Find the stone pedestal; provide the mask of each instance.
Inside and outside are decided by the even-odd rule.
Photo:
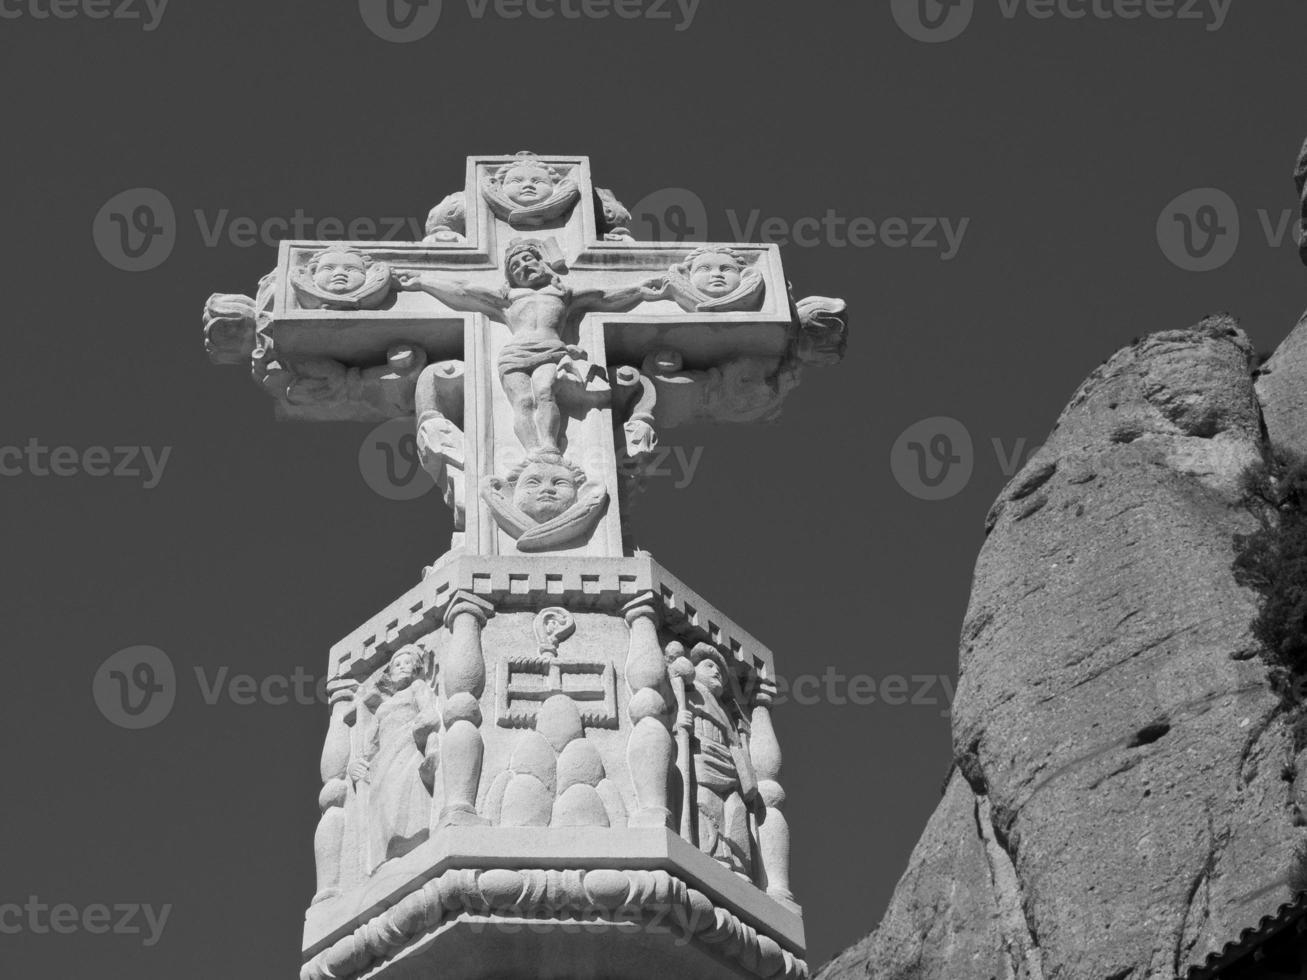
[[[348,690],[324,755],[326,825],[339,826],[337,853],[318,853],[328,873],[306,919],[304,980],[376,977],[532,978],[797,977],[805,975],[803,924],[788,891],[788,845],[779,806],[779,754],[767,715],[773,668],[770,652],[649,558],[597,559],[478,557],[453,553],[432,569],[423,582],[332,649],[333,690]],[[732,723],[713,762],[705,762],[694,719],[704,688],[694,667],[706,663],[727,665],[716,707]],[[400,657],[431,665],[400,691],[385,682]],[[432,694],[430,712],[399,703],[421,685]],[[362,776],[359,759],[400,759]]]

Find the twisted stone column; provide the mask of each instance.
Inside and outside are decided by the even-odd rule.
[[[628,715],[633,727],[628,743],[627,758],[637,804],[629,825],[637,827],[669,826],[671,815],[668,805],[668,788],[674,745],[670,727],[672,697],[667,669],[658,636],[659,607],[654,593],[646,593],[627,604],[623,612],[630,631],[630,646],[626,667],[626,680],[630,694]]]
[[[344,805],[348,795],[347,771],[351,753],[350,727],[355,721],[354,698],[359,683],[354,678],[335,678],[328,682],[327,688],[331,713],[330,721],[321,759],[321,775],[324,784],[319,799],[322,816],[315,835],[315,854],[317,873],[317,892],[313,900],[315,904],[339,894],[343,845],[346,819]]]
[[[486,672],[481,640],[482,628],[494,611],[490,604],[467,593],[460,592],[454,596],[445,615],[445,626],[450,630],[451,638],[441,657],[440,680],[444,694],[442,718],[446,732],[441,741],[441,764],[444,782],[444,805],[439,818],[439,826],[486,824],[476,811],[476,799],[481,775],[484,745],[480,729],[482,718],[479,700],[485,689]]]
[[[782,756],[771,718],[771,709],[776,693],[775,680],[763,678],[754,699],[751,717],[750,752],[758,780],[759,794],[765,806],[765,812],[758,826],[761,879],[760,884],[772,898],[785,905],[798,910],[789,883],[790,833],[788,823],[781,809],[785,801],[785,793],[778,780],[782,764]]]

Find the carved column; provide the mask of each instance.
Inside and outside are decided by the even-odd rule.
[[[494,610],[490,604],[470,594],[458,592],[445,613],[445,624],[452,636],[441,658],[440,682],[444,693],[442,718],[446,731],[441,743],[441,765],[444,775],[444,806],[439,818],[439,825],[473,825],[487,822],[476,813],[476,800],[481,774],[484,745],[481,730],[482,716],[479,703],[485,687],[486,671],[481,639],[482,628]]]
[[[346,817],[344,807],[348,794],[347,771],[351,753],[351,726],[355,719],[353,699],[359,683],[354,678],[334,678],[327,685],[331,715],[321,760],[321,774],[324,785],[319,798],[322,816],[315,835],[315,853],[317,872],[317,892],[313,900],[314,904],[339,894]]]
[[[674,752],[674,744],[669,725],[672,699],[668,674],[657,632],[659,609],[656,598],[652,593],[646,593],[626,605],[623,610],[630,632],[630,646],[626,667],[626,679],[630,695],[628,715],[633,726],[627,749],[627,761],[635,793],[637,807],[629,822],[633,827],[668,826],[671,816],[668,806],[668,787]]]
[[[761,878],[760,883],[771,897],[792,908],[797,908],[789,884],[790,830],[781,808],[785,801],[785,793],[778,780],[782,764],[782,756],[771,718],[771,709],[776,691],[775,681],[763,677],[754,699],[751,718],[750,753],[759,783],[759,793],[766,810],[758,826]]]

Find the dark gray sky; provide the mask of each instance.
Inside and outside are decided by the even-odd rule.
[[[408,45],[380,40],[351,1],[174,2],[140,20],[90,20],[82,0],[68,0],[72,19],[38,19],[48,0],[0,0],[8,311],[0,447],[4,523],[8,692],[2,725],[8,789],[0,843],[0,903],[172,906],[158,942],[140,915],[141,934],[37,933],[0,934],[0,975],[32,977],[294,976],[303,909],[312,893],[312,841],[325,710],[312,705],[208,703],[198,678],[321,673],[329,646],[404,590],[441,548],[450,524],[436,497],[394,502],[368,488],[357,461],[368,426],[280,425],[242,370],[206,364],[198,314],[210,291],[249,291],[274,262],[273,245],[205,236],[219,219],[416,217],[462,183],[467,153],[589,153],[597,179],[631,205],[657,190],[706,204],[710,238],[730,239],[751,220],[818,218],[969,222],[952,258],[936,223],[931,247],[851,246],[843,236],[783,250],[796,293],[846,296],[853,316],[850,355],[841,367],[811,372],[776,425],[682,431],[674,438],[699,465],[656,481],[639,505],[638,537],[667,567],[773,648],[783,674],[875,678],[806,688],[819,701],[778,710],[794,843],[794,874],[816,965],[875,926],[940,791],[950,756],[945,702],[984,514],[1017,457],[1029,456],[1084,375],[1131,338],[1229,309],[1263,349],[1275,346],[1299,315],[1303,278],[1290,235],[1270,243],[1295,198],[1289,176],[1304,124],[1298,105],[1307,7],[1291,0],[1232,4],[1068,0],[1059,6],[982,0],[962,35],[934,45],[909,37],[883,2],[703,0],[691,23],[672,5],[671,20],[507,19],[449,0],[434,32]],[[164,650],[178,675],[175,707],[165,721],[138,732],[111,725],[91,696],[97,671],[112,653],[142,643]],[[107,201],[133,187],[161,191],[178,216],[173,252],[149,272],[121,272],[97,249],[92,223]],[[95,477],[95,447],[171,448],[161,477]],[[926,501],[909,441],[974,463]],[[1183,221],[1167,205],[1196,187],[1224,191],[1188,203],[1194,261],[1219,268],[1183,271]],[[75,476],[37,475],[27,448],[75,447]],[[937,416],[961,423],[975,448],[932,441],[935,428],[905,429]],[[896,691],[897,676],[932,704],[830,703]],[[1138,10],[1193,12],[1203,19],[1097,17]]]

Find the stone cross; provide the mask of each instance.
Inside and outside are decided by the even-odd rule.
[[[283,241],[276,271],[263,281],[257,299],[215,295],[206,312],[208,349],[218,363],[253,362],[255,378],[273,394],[283,419],[377,421],[417,412],[419,454],[456,511],[456,546],[479,555],[558,552],[587,557],[622,556],[625,491],[656,451],[659,431],[688,421],[763,421],[776,413],[804,363],[838,360],[845,339],[841,303],[817,298],[793,305],[776,245],[636,243],[623,226],[630,216],[610,192],[593,186],[588,158],[525,154],[468,158],[465,192],[451,195],[431,212],[426,240],[414,243]]]
[[[205,306],[205,348],[217,363],[248,364],[283,420],[412,422],[420,457],[455,513],[455,540],[418,583],[336,645],[330,655],[331,714],[322,760],[322,815],[315,840],[319,887],[305,921],[303,980],[391,979],[442,972],[457,980],[537,974],[543,960],[574,980],[648,980],[669,975],[804,980],[801,913],[789,889],[789,835],[771,707],[776,677],[770,652],[630,542],[623,519],[664,431],[692,421],[770,421],[806,365],[836,362],[845,348],[844,303],[821,296],[793,302],[776,245],[635,242],[626,228],[631,216],[610,192],[594,186],[587,157],[519,155],[469,157],[465,187],[432,209],[423,242],[286,241],[254,297],[216,293]],[[581,915],[625,929],[623,943],[568,928]],[[540,926],[484,940],[478,931],[504,915]],[[688,942],[659,924],[669,914]]]

